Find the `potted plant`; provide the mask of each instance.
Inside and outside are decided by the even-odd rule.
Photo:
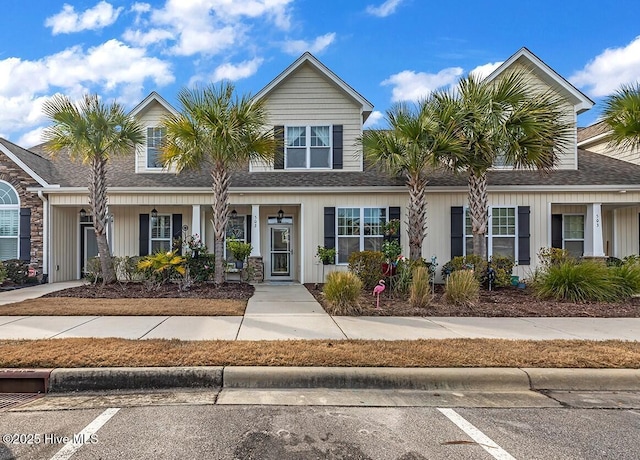
[[[252,250],[251,244],[238,240],[230,240],[227,244],[228,248],[231,252],[236,262],[236,268],[242,269],[245,260],[250,254]]]
[[[323,264],[324,265],[334,264],[335,262],[336,251],[335,248],[327,248],[323,246],[317,246],[317,255]]]

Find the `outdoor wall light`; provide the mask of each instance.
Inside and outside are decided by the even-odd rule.
[[[87,215],[87,213],[85,209],[83,207],[79,212],[79,214],[80,218],[84,219]]]
[[[156,207],[154,207],[151,212],[151,217],[153,218],[157,218],[158,215],[158,211],[154,208]]]
[[[237,218],[237,214],[238,214],[236,210],[234,209],[233,209],[230,214],[230,216],[232,219],[236,219]]]
[[[284,212],[281,208],[277,213],[277,219],[278,223],[282,222],[284,216]]]

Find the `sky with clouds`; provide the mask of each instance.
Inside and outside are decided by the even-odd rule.
[[[637,0],[615,0],[609,4],[573,0],[525,2],[486,1],[438,2],[420,0],[168,0],[132,2],[117,0],[33,0],[7,2],[3,7],[5,20],[0,31],[0,136],[26,147],[39,143],[41,131],[47,122],[41,111],[42,103],[57,92],[75,98],[92,91],[109,100],[117,100],[130,110],[154,89],[173,104],[180,87],[231,79],[241,93],[256,93],[304,52],[309,51],[376,106],[367,124],[371,127],[381,123],[384,113],[394,102],[418,100],[432,90],[454,84],[458,78],[473,71],[486,75],[524,45],[596,103],[596,107],[578,118],[581,126],[596,122],[602,99],[622,85],[640,81],[640,23],[636,18]]]

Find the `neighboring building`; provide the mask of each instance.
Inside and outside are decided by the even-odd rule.
[[[389,219],[400,218],[403,249],[408,252],[405,223],[408,194],[402,178],[389,177],[363,164],[362,146],[357,142],[373,105],[309,53],[304,54],[255,96],[265,100],[276,135],[285,141],[273,164],[252,163],[232,175],[229,234],[253,244],[252,263],[264,268],[265,281],[321,282],[325,269],[316,256],[317,246],[337,247],[338,269],[344,269],[351,252],[382,247],[381,225]],[[500,167],[489,173],[490,221],[488,239],[489,254],[511,255],[518,263],[515,273],[526,277],[537,266],[536,254],[541,247],[564,247],[576,255],[621,257],[638,253],[640,242],[640,165],[582,149],[576,136],[573,146],[560,154],[558,169],[546,174]],[[80,278],[87,260],[97,252],[90,218],[80,214],[87,206],[87,167],[61,155],[52,161],[40,146],[27,150],[0,138],[0,257],[28,259],[53,282]],[[176,110],[154,91],[131,112],[147,127],[147,142],[129,155],[113,159],[108,169],[109,215],[108,236],[114,256],[143,255],[171,247],[173,238],[198,233],[211,248],[213,244],[210,173],[206,171],[177,173],[162,168],[156,159],[164,134],[160,119]],[[424,258],[436,256],[440,266],[456,255],[466,254],[471,244],[470,226],[464,212],[467,201],[467,178],[440,172],[428,184],[428,233],[423,246]],[[505,70],[524,67],[531,70],[532,84],[557,91],[565,99],[567,117],[575,124],[577,114],[589,109],[594,103],[524,47],[488,77],[497,79]]]

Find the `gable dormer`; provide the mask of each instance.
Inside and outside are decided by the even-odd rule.
[[[159,157],[161,152],[160,148],[166,136],[166,132],[162,125],[162,120],[165,116],[172,115],[177,115],[178,113],[167,101],[154,91],[132,110],[130,114],[135,117],[142,123],[145,128],[145,140],[144,144],[137,146],[135,156],[135,169],[136,173],[175,173],[174,168],[163,168]]]
[[[269,171],[273,170],[294,171],[324,171],[331,170],[362,171],[362,147],[358,145],[357,139],[361,136],[363,124],[374,109],[372,104],[335,74],[311,54],[306,52],[266,86],[256,94],[255,98],[265,100],[270,122],[274,126],[276,138],[281,139],[281,148],[276,154],[274,165],[270,165],[254,162],[250,165],[250,171]]]
[[[578,169],[577,150],[577,115],[590,109],[595,104],[592,100],[557,73],[528,49],[523,47],[504,62],[487,77],[488,80],[498,79],[503,74],[508,71],[523,71],[527,73],[532,86],[542,92],[550,89],[562,97],[567,119],[575,128],[573,139],[570,147],[562,152],[558,152],[558,160],[557,169]]]

